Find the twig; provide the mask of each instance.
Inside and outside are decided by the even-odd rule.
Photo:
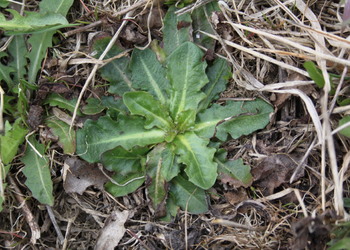
[[[83,32],[89,29],[100,25],[105,21],[102,20],[100,20],[95,22],[82,27],[79,27],[75,29],[68,31],[62,34],[66,37],[68,37],[75,34]]]
[[[46,208],[48,212],[48,214],[53,225],[57,234],[58,238],[60,242],[60,244],[63,244],[64,242],[64,238],[62,233],[58,225],[54,214],[51,207],[48,205],[46,205]]]
[[[95,64],[84,85],[79,95],[77,102],[75,106],[69,131],[70,132],[73,126],[77,113],[80,103],[85,92],[91,81],[95,75],[99,66],[98,64]],[[103,60],[103,59],[114,44],[119,36],[122,30],[128,21],[127,19],[132,15],[133,11],[129,11],[126,15],[121,25],[110,41],[106,48],[99,58],[98,60]]]
[[[21,208],[23,212],[25,218],[30,228],[32,233],[30,243],[35,244],[38,238],[39,240],[40,236],[40,228],[35,220],[35,218],[32,213],[26,201],[22,196],[24,196],[21,192],[13,178],[9,175],[8,174],[9,183],[11,184],[15,191],[14,193],[17,200],[21,205]]]

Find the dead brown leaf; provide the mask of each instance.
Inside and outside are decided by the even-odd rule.
[[[295,237],[292,249],[296,250],[309,249],[311,250],[326,249],[326,245],[330,238],[330,231],[329,226],[325,225],[322,221],[321,215],[314,217],[308,217],[301,219],[295,223],[294,223],[292,227],[293,231]]]
[[[117,246],[124,235],[126,231],[124,225],[129,216],[129,212],[126,210],[122,212],[117,211],[113,211],[109,217],[107,219],[103,228],[101,229],[99,238],[98,239],[94,249],[97,250],[103,249],[106,250],[112,250]]]
[[[252,173],[254,180],[254,185],[260,188],[264,195],[269,195],[273,194],[275,189],[285,183],[288,183],[298,164],[289,156],[285,154],[277,154],[275,155],[269,156],[266,158],[255,167],[253,168]],[[303,176],[304,176],[304,171],[302,167],[297,174],[294,180],[297,180]]]
[[[248,196],[246,190],[244,188],[240,188],[237,190],[233,190],[224,194],[226,201],[232,205],[235,205],[239,203],[248,199]]]
[[[90,164],[86,162],[80,160],[76,157],[70,157],[65,160],[64,164],[63,185],[64,188],[67,193],[77,193],[82,195],[85,190],[90,186],[94,186],[102,190],[104,183],[108,181],[107,177],[103,174],[95,164]]]

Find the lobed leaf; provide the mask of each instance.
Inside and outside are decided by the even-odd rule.
[[[145,126],[146,129],[150,129],[156,126],[157,127],[165,131],[169,130],[172,126],[172,122],[167,111],[163,105],[158,101],[150,94],[146,92],[140,91],[135,92],[128,92],[124,94],[123,99],[125,104],[133,115],[140,115],[146,117]]]
[[[11,73],[16,71],[15,70],[15,69],[11,67],[3,65],[4,64],[0,63],[0,83],[2,80],[5,81],[9,88],[13,85],[13,82],[10,76]],[[4,52],[0,52],[0,59],[7,56],[8,55]]]
[[[194,130],[196,134],[202,137],[209,138],[215,135],[219,139],[222,141],[226,140],[228,134],[230,134],[232,138],[236,139],[243,135],[247,135],[257,130],[265,127],[269,121],[269,116],[273,109],[268,103],[260,99],[257,99],[253,101],[241,102],[230,102],[223,106],[214,103],[210,108],[201,113],[198,114],[196,124]]]
[[[9,172],[11,165],[5,165],[0,164],[0,168],[1,174],[0,172],[0,177],[3,177],[1,178],[0,179],[0,197],[0,213],[3,209],[2,205],[5,199],[5,197],[4,190],[5,190],[7,185],[4,181],[6,178],[8,172]]]
[[[44,104],[48,104],[51,106],[57,106],[61,108],[65,109],[73,113],[77,100],[76,98],[69,100],[56,93],[52,93],[45,99]],[[80,115],[82,115],[82,113],[78,110],[77,114]]]
[[[205,73],[206,63],[202,61],[203,53],[197,46],[190,42],[186,42],[176,49],[167,59],[168,72],[167,76],[171,83],[170,96],[170,109],[171,115],[176,124],[180,114],[185,111],[190,110],[197,110],[199,102],[205,98],[205,94],[200,89],[209,81]]]
[[[76,143],[75,139],[76,137],[75,132],[74,130],[70,131],[70,126],[66,123],[62,121],[55,117],[51,117],[46,120],[46,122],[47,126],[51,129],[54,135],[58,136],[59,140],[58,143],[59,145],[63,150],[65,154],[74,154],[75,150],[76,150]]]
[[[4,135],[0,135],[0,154],[1,160],[3,164],[7,164],[11,162],[16,155],[18,150],[18,147],[23,143],[25,136],[28,132],[28,131],[24,126],[23,128],[22,122],[20,118],[18,118],[11,127],[10,123],[7,120],[5,123],[5,133]]]
[[[251,169],[250,166],[244,165],[242,159],[232,160],[227,160],[226,158],[227,154],[228,153],[223,150],[219,150],[222,151],[218,153],[214,159],[215,161],[218,165],[219,179],[223,182],[225,182],[234,183],[234,187],[237,188],[240,186],[248,187],[252,182],[253,178],[250,172]]]
[[[55,25],[49,29],[44,32],[39,34],[34,34],[28,39],[28,43],[31,44],[32,48],[27,57],[30,61],[28,72],[28,82],[33,84],[36,80],[36,77],[38,72],[41,67],[42,60],[43,60],[46,54],[47,49],[52,46],[52,38],[55,33],[57,29],[64,27]],[[54,16],[59,15],[63,17],[66,16],[69,9],[73,5],[73,0],[44,0],[40,2],[40,11],[44,13],[49,16]],[[68,24],[63,26],[65,27],[73,25],[68,25]],[[46,23],[42,20],[41,22]]]
[[[33,195],[39,202],[52,206],[54,202],[54,198],[52,194],[53,186],[50,173],[49,162],[48,157],[44,156],[45,150],[45,146],[36,141],[37,140],[30,139],[30,141],[33,146],[43,157],[41,157],[28,145],[24,155],[21,160],[25,165],[22,171],[27,179],[25,183],[26,185],[31,191]]]
[[[64,27],[70,26],[64,16],[60,14],[53,12],[49,13],[37,12],[26,12],[25,16],[21,16],[16,10],[12,9],[8,9],[6,11],[13,15],[13,19],[9,20],[4,20],[4,17],[2,13],[0,13],[1,18],[0,21],[0,28],[4,29],[8,35],[12,35],[30,33],[39,32],[43,32]]]
[[[147,91],[155,97],[164,105],[168,102],[168,97],[166,91],[168,91],[170,87],[169,81],[165,77],[166,73],[165,70],[158,60],[157,61],[156,55],[152,50],[148,49],[144,50],[140,50],[134,49],[131,59],[130,66],[132,73],[132,82],[134,87],[138,89]]]
[[[177,11],[175,6],[171,6],[168,10],[164,18],[163,38],[165,55],[169,55],[177,48],[182,44],[188,41],[191,41],[190,28],[191,30],[191,19],[190,14],[187,13],[182,15],[178,16],[173,12]]]
[[[193,184],[180,175],[172,180],[170,191],[170,195],[172,196],[175,201],[176,205],[180,206],[182,209],[194,214],[199,214],[208,211],[208,205],[206,195],[204,191]]]
[[[83,128],[77,132],[77,153],[80,157],[89,162],[98,162],[102,153],[119,146],[123,147],[127,150],[129,150],[135,146],[141,146],[141,147],[158,143],[164,142],[165,132],[159,129],[146,130],[144,127],[144,119],[140,117],[127,116],[123,115],[119,115],[117,122],[113,121],[110,117],[106,116],[102,117],[97,121],[87,120],[85,123]]]
[[[175,151],[179,156],[179,161],[186,165],[185,171],[188,176],[189,180],[197,186],[203,189],[209,189],[215,182],[217,175],[217,163],[213,162],[214,153],[217,150],[207,147],[209,140],[199,137],[193,132],[186,132],[186,133],[178,135],[173,142],[175,146]]]

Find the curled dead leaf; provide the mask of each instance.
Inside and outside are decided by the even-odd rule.
[[[102,190],[104,187],[104,183],[108,181],[108,179],[99,169],[95,164],[90,164],[78,159],[77,157],[70,157],[65,160],[64,164],[63,177],[63,187],[67,193],[77,193],[81,195],[89,186],[94,186]]]

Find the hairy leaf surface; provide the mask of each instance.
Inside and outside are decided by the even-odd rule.
[[[190,28],[191,30],[191,18],[189,13],[178,16],[173,12],[177,11],[175,6],[171,6],[168,10],[165,16],[164,20],[163,37],[165,54],[169,55],[178,47],[185,42],[191,41]]]
[[[147,91],[155,97],[164,105],[168,102],[168,96],[166,92],[170,87],[169,81],[165,77],[166,73],[163,67],[157,59],[155,54],[152,50],[148,49],[144,50],[139,50],[135,49],[133,52],[130,64],[130,67],[132,71],[132,82],[134,86],[138,89]]]
[[[49,162],[48,157],[44,156],[45,150],[45,146],[33,139],[29,139],[31,143],[38,152],[44,157],[41,158],[28,144],[25,154],[21,160],[25,165],[23,172],[27,179],[25,183],[30,190],[35,198],[40,202],[52,206],[54,201],[54,198],[52,194],[53,186],[50,173]]]
[[[120,115],[117,122],[113,121],[109,116],[102,117],[97,121],[87,120],[85,123],[83,128],[77,132],[77,153],[80,157],[89,162],[98,162],[102,153],[118,146],[121,146],[128,150],[136,146],[143,146],[164,142],[165,132],[159,129],[147,130],[144,127],[144,118],[138,117]]]
[[[192,109],[193,110],[197,110],[199,102],[205,97],[205,93],[201,92],[201,88],[209,81],[205,73],[206,63],[202,61],[203,53],[197,46],[190,42],[186,42],[179,47],[167,58],[168,74],[167,74],[171,84],[170,107],[170,112],[176,123],[180,114],[185,111]]]
[[[186,165],[185,171],[188,176],[190,181],[199,187],[203,189],[207,189],[211,187],[215,182],[217,175],[217,163],[213,162],[213,157],[216,150],[211,148],[207,147],[209,140],[198,137],[195,133],[191,132],[186,132],[185,134],[181,134],[176,137],[174,141],[175,148],[176,152],[179,156],[179,161]]]
[[[170,190],[170,194],[174,199],[176,204],[180,206],[184,210],[186,210],[191,213],[197,214],[206,212],[208,209],[208,205],[205,192],[201,189],[197,187],[193,184],[180,175],[173,179],[172,184]]]
[[[140,115],[146,117],[145,128],[150,129],[155,126],[165,131],[169,130],[172,126],[172,122],[169,116],[168,112],[163,105],[150,94],[148,92],[139,91],[135,92],[129,92],[124,94],[123,99],[125,104],[133,115]]]
[[[226,140],[228,133],[235,139],[240,137],[240,136],[249,134],[257,130],[265,127],[269,121],[269,116],[273,109],[269,104],[260,99],[253,100],[255,101],[239,102],[229,102],[224,106],[216,104],[213,105],[208,109],[198,115],[194,131],[201,137],[210,138],[215,134],[216,137],[222,141]]]

